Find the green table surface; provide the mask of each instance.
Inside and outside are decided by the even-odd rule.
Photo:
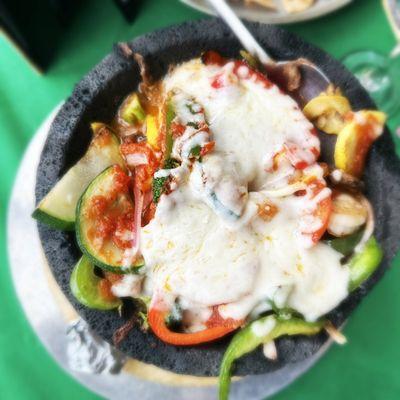
[[[1,181],[0,190],[0,261],[0,294],[1,298],[0,325],[0,396],[1,400],[38,399],[98,399],[96,395],[88,391],[63,371],[47,353],[30,327],[22,311],[12,285],[7,259],[5,229],[7,205],[15,175],[24,150],[35,131],[47,114],[63,99],[70,94],[74,84],[105,55],[109,52],[113,43],[130,39],[158,28],[205,16],[173,0],[147,0],[138,17],[132,25],[128,25],[110,1],[100,3],[93,0],[86,2],[65,35],[55,60],[46,75],[40,75],[32,69],[5,38],[0,37],[0,133],[3,144],[0,160]],[[294,383],[274,398],[279,400],[290,399],[381,399],[388,400],[400,398],[400,289],[400,261],[398,256],[391,269],[373,291],[353,314],[344,331],[350,343],[342,347],[334,345],[317,365]],[[352,51],[368,48],[387,53],[394,47],[395,43],[379,0],[355,0],[353,4],[338,12],[314,21],[288,26],[289,30],[295,32],[339,58]]]

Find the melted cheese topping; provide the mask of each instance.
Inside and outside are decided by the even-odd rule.
[[[232,72],[233,62],[222,68],[218,66],[204,66],[201,61],[196,59],[184,64],[176,69],[166,78],[164,85],[166,92],[179,90],[196,99],[205,108],[206,116],[216,144],[215,150],[221,153],[223,159],[228,155],[234,155],[241,177],[254,188],[260,188],[266,178],[265,168],[270,162],[273,154],[280,150],[285,142],[291,142],[315,147],[319,149],[319,139],[310,133],[314,126],[304,116],[293,99],[281,93],[278,87],[274,85],[267,89],[250,79],[239,80]],[[213,79],[221,74],[228,83],[226,87],[216,89],[211,86]]]
[[[318,138],[312,133],[312,125],[304,116],[294,101],[275,86],[267,87],[258,82],[243,69],[233,74],[233,62],[223,66],[205,66],[197,59],[175,68],[164,80],[165,93],[177,93],[176,111],[181,120],[188,119],[182,95],[194,100],[204,108],[212,139],[216,143],[214,151],[191,165],[183,158],[182,166],[169,172],[177,181],[172,193],[161,196],[154,219],[141,231],[141,248],[147,267],[146,291],[155,298],[162,298],[164,303],[171,305],[177,298],[186,310],[204,310],[217,304],[222,318],[242,319],[258,310],[266,311],[273,301],[277,307],[290,307],[303,314],[306,319],[315,320],[337,306],[348,294],[349,270],[340,263],[341,255],[321,242],[314,244],[311,240],[311,233],[321,228],[321,221],[313,216],[318,204],[331,195],[328,187],[313,195],[304,182],[289,182],[294,173],[293,162],[283,162],[271,173],[275,155],[284,149],[291,149],[292,158],[304,160],[310,165],[303,173],[323,181],[322,170],[315,162],[315,154],[310,149],[320,150]],[[259,218],[259,207],[264,204],[272,204],[276,212],[269,218]],[[216,76],[223,84],[220,88],[213,85]],[[308,192],[303,196],[295,196],[300,189]],[[205,320],[211,314],[203,312]]]

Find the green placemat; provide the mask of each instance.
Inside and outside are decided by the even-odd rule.
[[[25,147],[40,123],[53,108],[70,93],[75,83],[110,50],[113,43],[130,39],[138,35],[172,24],[203,17],[200,13],[196,12],[173,0],[147,0],[134,25],[127,25],[111,2],[100,2],[92,0],[86,2],[61,44],[56,59],[46,76],[40,76],[22,59],[20,55],[4,38],[0,37],[0,132],[2,141],[0,200],[0,258],[2,266],[0,270],[0,289],[2,305],[0,315],[0,398],[5,400],[68,399],[94,399],[98,398],[77,383],[57,366],[41,345],[29,326],[22,312],[13,290],[7,261],[5,231],[6,207],[15,174]],[[276,397],[280,400],[289,399],[325,400],[334,399],[398,399],[400,394],[400,382],[398,364],[400,349],[398,342],[400,335],[400,291],[397,286],[400,281],[399,258],[393,268],[355,312],[345,329],[350,343],[344,347],[333,346],[317,366]],[[299,34],[339,58],[352,51],[368,48],[388,53],[395,44],[379,2],[375,0],[355,0],[354,4],[336,13],[315,21],[289,26],[288,29]]]

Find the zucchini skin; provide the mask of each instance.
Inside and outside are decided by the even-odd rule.
[[[35,219],[55,229],[66,231],[73,231],[75,228],[75,223],[76,207],[78,200],[89,184],[91,179],[95,178],[101,170],[113,164],[119,164],[121,168],[125,168],[123,159],[119,152],[119,139],[108,126],[102,123],[93,123],[91,126],[94,136],[85,153],[58,181],[39,203],[31,216]],[[64,202],[67,197],[71,196],[72,200]],[[82,171],[87,173],[86,178]]]
[[[75,266],[70,277],[70,288],[72,293],[77,301],[87,307],[100,310],[112,310],[122,305],[121,299],[107,300],[101,297],[99,292],[98,285],[101,279],[95,275],[93,268],[94,266],[86,256],[82,256],[81,258]]]
[[[110,166],[98,175],[89,185],[85,191],[81,196],[78,202],[76,210],[76,237],[78,245],[83,254],[95,265],[107,271],[118,274],[139,273],[144,265],[144,260],[142,259],[135,264],[127,268],[120,265],[115,265],[104,262],[102,259],[91,250],[89,245],[86,241],[83,229],[83,218],[85,202],[87,200],[91,197],[90,194],[93,188],[105,177],[112,172],[114,166]]]
[[[62,220],[47,213],[39,208],[36,208],[32,214],[31,213],[32,218],[36,219],[38,222],[43,223],[54,229],[58,230],[67,231],[74,231],[75,229],[75,221]]]
[[[117,274],[139,274],[144,266],[144,261],[138,262],[138,264],[130,267],[129,268],[125,268],[119,265],[111,265],[103,262],[98,258],[87,250],[81,239],[79,239],[77,233],[77,241],[80,248],[83,254],[95,265],[106,271],[111,272]]]

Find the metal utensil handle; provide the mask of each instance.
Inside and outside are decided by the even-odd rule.
[[[400,0],[382,0],[385,12],[392,30],[397,40],[397,44],[390,54],[390,56],[394,58],[400,55]]]
[[[255,56],[263,63],[267,63],[273,61],[272,59],[260,45],[242,22],[235,13],[225,0],[207,0],[213,7],[217,13],[227,24],[235,34],[245,49],[250,53]]]
[[[383,5],[388,19],[391,27],[396,38],[400,41],[400,1],[396,0],[383,0]]]

